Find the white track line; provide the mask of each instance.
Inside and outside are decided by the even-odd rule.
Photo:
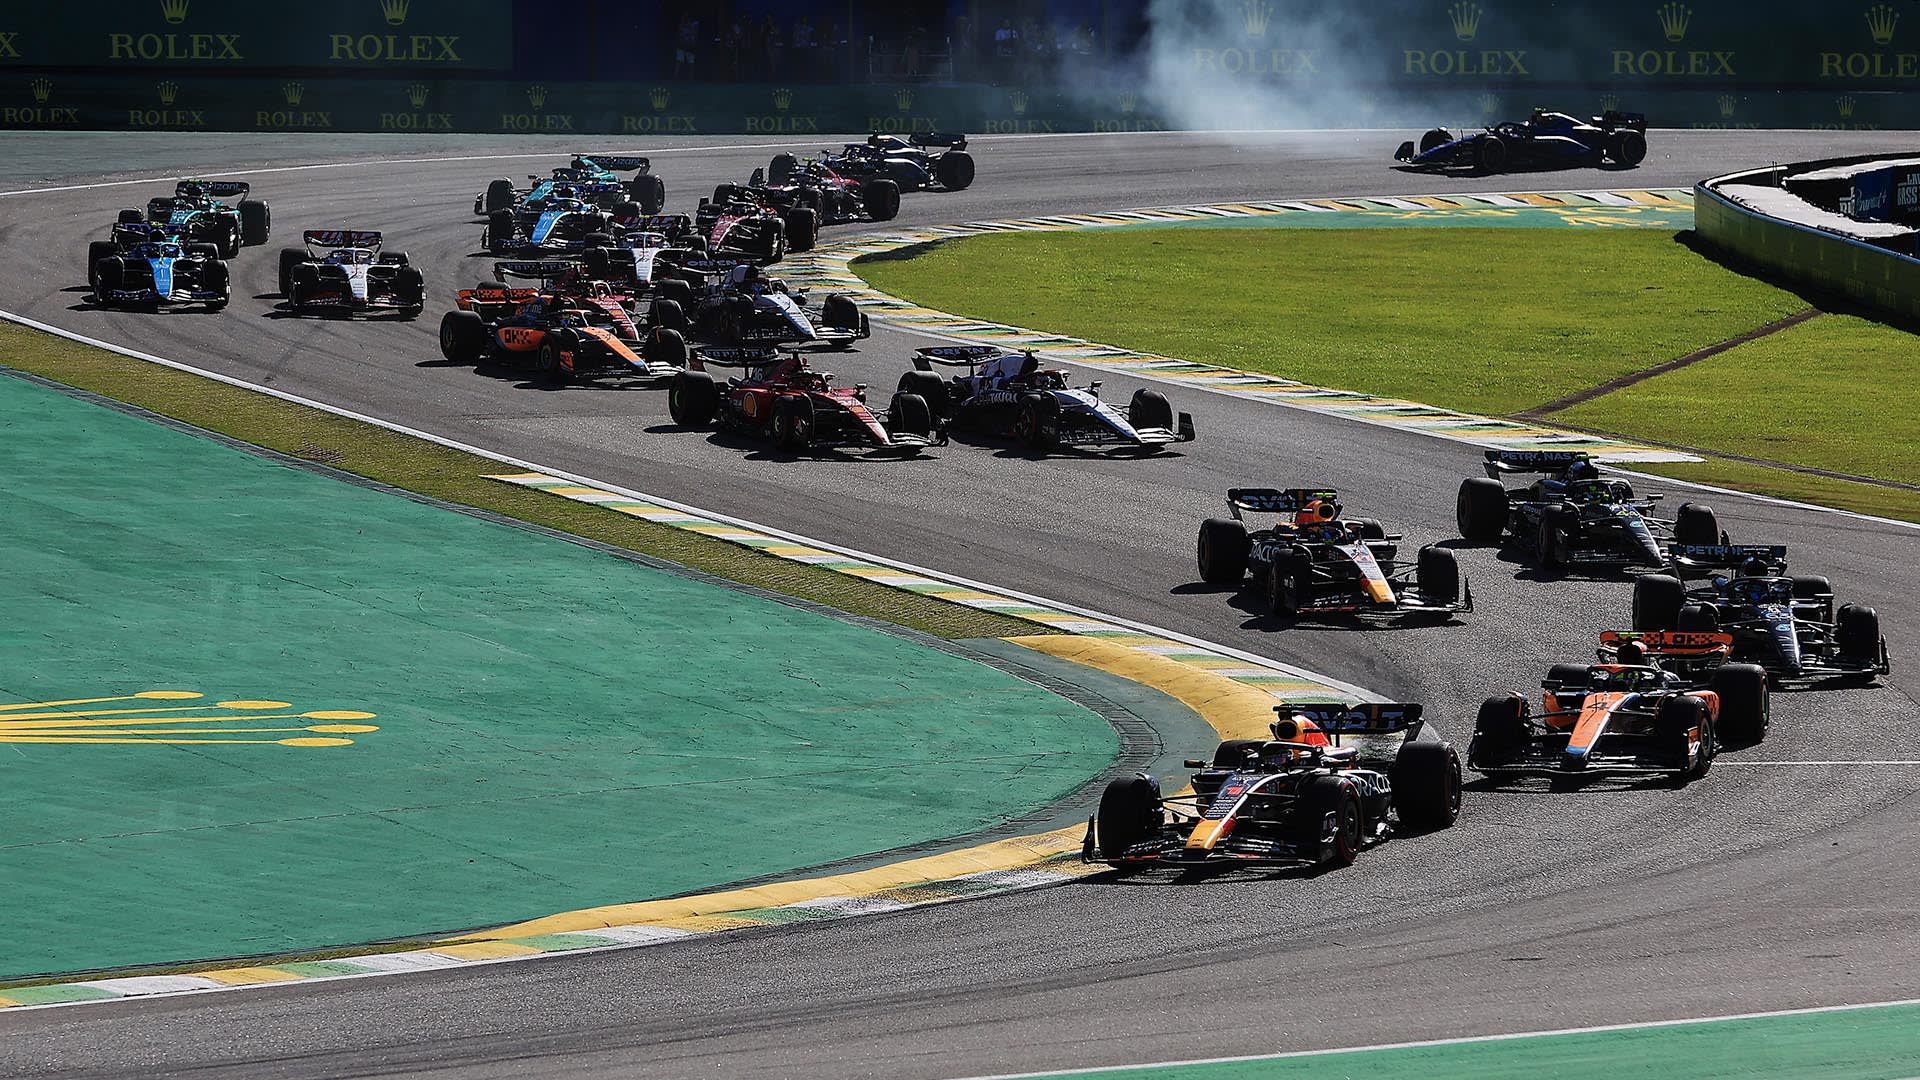
[[[1458,1046],[1564,1036],[1635,1031],[1730,1022],[1830,1014],[1920,1005],[1920,998],[1889,1001],[1668,1020],[1417,1041],[1255,1055],[1232,1056],[1008,1074],[998,1074],[958,1077],[952,1080],[1038,1080],[1049,1077],[1091,1076],[1141,1070],[1274,1061],[1396,1050]]]
[[[1067,612],[1216,652],[1301,679],[1318,682],[1363,701],[1383,701],[1377,693],[1306,669],[1157,626],[998,586],[787,531],[768,525],[671,500],[503,454],[387,420],[90,337],[1,310],[1,319],[144,362],[152,363],[378,427],[532,472],[538,472],[634,499],[758,531],[765,534],[965,587]]]
[[[1874,759],[1854,760],[1744,760],[1722,756],[1715,759],[1716,764],[1722,766],[1770,767],[1833,766],[1839,767],[1858,766],[1920,766],[1920,760]]]

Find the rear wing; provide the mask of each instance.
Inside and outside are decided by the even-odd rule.
[[[963,134],[942,132],[909,133],[908,141],[911,145],[919,147],[942,147],[962,151],[967,145],[967,137]]]
[[[380,249],[383,235],[377,231],[357,230],[308,230],[303,233],[303,243],[310,247]]]
[[[689,358],[689,368],[702,371],[705,365],[727,368],[751,369],[772,366],[785,358],[778,349],[767,347],[717,347],[696,349]]]
[[[616,154],[588,153],[577,153],[572,155],[577,163],[588,163],[609,171],[635,171],[646,173],[650,171],[650,158],[643,156]],[[582,167],[576,163],[575,168]]]
[[[1669,547],[1669,565],[1679,575],[1688,576],[1690,571],[1702,571],[1698,576],[1708,576],[1711,571],[1737,567],[1752,559],[1760,559],[1773,571],[1785,570],[1788,552],[1784,545],[1700,545],[1674,544]]]
[[[1308,720],[1331,738],[1347,735],[1387,735],[1406,732],[1409,739],[1416,736],[1423,724],[1423,706],[1418,703],[1364,703],[1352,705],[1333,703],[1313,703],[1309,704],[1283,704],[1275,707],[1276,714],[1284,718],[1291,716]]]
[[[1332,489],[1296,489],[1232,488],[1227,493],[1228,505],[1237,519],[1242,512],[1269,513],[1297,512],[1316,502],[1334,502],[1338,498]]]
[[[675,239],[694,232],[694,222],[691,216],[681,213],[648,215],[636,218],[626,226],[629,230],[656,233]]]
[[[977,368],[1010,353],[1006,350],[993,346],[937,346],[916,349],[912,360],[915,370],[930,371],[934,365],[957,367]]]
[[[1636,641],[1651,655],[1679,658],[1700,657],[1732,649],[1734,639],[1730,633],[1701,631],[1603,631],[1599,638],[1602,658],[1606,658],[1621,645]]]
[[[139,222],[116,223],[111,229],[111,238],[114,242],[122,244],[131,244],[164,239],[171,234],[171,230],[164,226],[150,223]]]
[[[1582,451],[1510,450],[1486,450],[1484,468],[1488,476],[1497,479],[1509,473],[1562,473],[1576,462],[1591,461],[1591,455]]]
[[[185,197],[189,186],[199,187],[206,195],[216,198],[239,196],[244,199],[250,192],[250,184],[244,181],[183,179],[176,183],[175,197]]]
[[[576,270],[579,265],[573,261],[557,260],[540,260],[536,261],[504,261],[494,263],[493,274],[496,280],[504,282],[510,278],[546,281],[556,279]]]
[[[1646,129],[1646,116],[1642,113],[1623,112],[1616,110],[1607,110],[1604,114],[1593,119],[1593,125],[1607,129],[1624,128],[1644,133]]]

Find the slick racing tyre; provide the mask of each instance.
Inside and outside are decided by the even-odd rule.
[[[888,428],[892,433],[916,436],[922,439],[931,439],[933,434],[933,415],[927,401],[919,395],[910,393],[896,393],[890,407]]]
[[[143,223],[147,220],[145,214],[139,209],[126,208],[119,211],[117,217],[117,224],[132,224]]]
[[[1421,137],[1418,144],[1418,153],[1424,154],[1439,146],[1454,141],[1453,136],[1447,130],[1436,128],[1427,130]]]
[[[497,212],[511,208],[516,194],[512,181],[504,178],[490,181],[482,201],[482,212],[490,217]]]
[[[636,203],[643,214],[650,215],[659,213],[664,206],[666,195],[664,181],[661,177],[650,174],[636,177],[627,183],[627,190],[632,202]]]
[[[848,296],[837,294],[826,297],[823,303],[822,310],[823,319],[828,327],[857,334],[860,328],[860,312],[856,303]]]
[[[1770,700],[1766,672],[1756,664],[1725,664],[1713,671],[1709,685],[1719,698],[1719,733],[1730,742],[1739,745],[1752,745],[1762,742],[1770,729]]]
[[[1527,721],[1528,702],[1517,694],[1507,694],[1486,699],[1479,708],[1474,735],[1469,747],[1468,761],[1476,768],[1489,769],[1510,764],[1515,761],[1531,741],[1531,730]],[[1497,780],[1499,774],[1492,772],[1491,777]]]
[[[1240,585],[1245,578],[1251,542],[1244,522],[1231,518],[1214,518],[1202,521],[1197,542],[1198,569],[1202,580],[1213,585]]]
[[[862,207],[870,219],[877,222],[892,220],[897,216],[900,204],[900,189],[894,181],[885,178],[867,181],[861,188]]]
[[[1612,161],[1622,166],[1631,167],[1637,166],[1645,159],[1647,152],[1647,145],[1645,137],[1642,133],[1632,130],[1622,130],[1614,132],[1607,144],[1607,155]]]
[[[1677,629],[1680,609],[1685,603],[1685,587],[1677,577],[1661,574],[1639,576],[1634,582],[1632,601],[1632,629],[1640,631]]]
[[[934,176],[946,190],[953,191],[963,190],[970,186],[975,176],[975,164],[970,154],[963,151],[950,151],[934,160]]]
[[[308,254],[305,248],[282,248],[279,256],[278,277],[278,292],[284,296],[290,293],[294,269],[307,261]]]
[[[1422,601],[1434,604],[1453,604],[1459,600],[1461,592],[1461,578],[1456,555],[1452,550],[1430,545],[1419,549],[1416,566],[1416,582]]]
[[[1402,825],[1412,830],[1431,831],[1450,827],[1457,818],[1461,807],[1462,773],[1459,756],[1452,744],[1443,742],[1406,742],[1397,752],[1389,774],[1394,811]]]
[[[1881,649],[1881,630],[1876,609],[1865,605],[1847,604],[1840,607],[1836,615],[1835,641],[1841,655],[1850,661],[1870,666],[1879,664]]]
[[[438,333],[442,354],[447,360],[457,363],[478,363],[484,353],[487,331],[481,316],[473,311],[456,310],[445,313]]]
[[[1680,544],[1713,546],[1722,543],[1722,536],[1715,512],[1706,504],[1684,503],[1677,508],[1673,531],[1675,542]]]
[[[786,185],[792,178],[798,167],[798,158],[794,155],[787,152],[773,156],[766,174],[766,180],[768,184],[776,186]]]
[[[1699,728],[1701,742],[1697,758],[1675,778],[1682,784],[1706,776],[1717,750],[1715,734],[1707,705],[1699,698],[1683,695],[1675,695],[1662,701],[1655,717],[1655,732],[1676,754],[1685,755],[1693,729]]]
[[[895,393],[916,395],[925,401],[934,415],[945,416],[948,405],[947,385],[935,372],[917,371],[904,372],[897,385]]]
[[[777,398],[774,403],[773,436],[776,447],[788,453],[801,453],[810,448],[815,421],[813,399],[803,394],[788,394]]]
[[[690,282],[678,279],[657,280],[654,284],[654,294],[657,299],[674,301],[680,305],[683,311],[692,304],[693,292]]]
[[[1173,409],[1164,395],[1156,391],[1145,389],[1135,391],[1128,408],[1128,423],[1137,431],[1144,428],[1172,429],[1174,424]]]
[[[670,415],[676,425],[686,428],[700,429],[709,426],[716,416],[720,405],[719,388],[712,375],[703,371],[681,371],[674,375],[669,388],[668,402]]]
[[[809,251],[815,246],[818,229],[818,217],[816,211],[806,207],[796,207],[787,211],[784,217],[786,239],[788,250],[795,253],[803,253]]]
[[[510,211],[503,210],[490,214],[487,232],[487,241],[490,251],[496,255],[505,255],[510,253],[510,246],[515,234],[515,225],[513,215]]]
[[[1491,544],[1499,541],[1505,530],[1508,509],[1506,492],[1500,481],[1490,478],[1468,478],[1462,482],[1456,499],[1456,520],[1462,538],[1477,544]]]
[[[1274,561],[1267,578],[1268,613],[1279,618],[1290,618],[1298,615],[1309,599],[1311,584],[1311,567],[1305,559],[1296,555],[1284,555]]]
[[[270,208],[266,203],[247,200],[238,204],[240,223],[241,242],[248,246],[258,246],[266,243],[269,239],[271,224]]]
[[[1475,161],[1480,170],[1485,173],[1499,173],[1505,168],[1508,160],[1508,148],[1500,136],[1488,132],[1474,142]]]
[[[117,245],[110,241],[94,241],[89,243],[86,265],[87,269],[87,282],[90,287],[97,284],[100,264],[105,260],[114,256],[118,250]]]
[[[1356,859],[1362,843],[1363,827],[1360,800],[1349,782],[1334,775],[1312,775],[1302,783],[1293,823],[1293,839],[1304,853],[1318,853],[1315,861],[1329,868],[1350,866]]]
[[[1133,846],[1151,838],[1162,826],[1164,815],[1158,783],[1150,776],[1142,774],[1110,782],[1103,792],[1095,820],[1097,850],[1102,859],[1117,859]]]
[[[1565,562],[1563,555],[1568,538],[1578,524],[1578,516],[1574,510],[1565,504],[1558,503],[1547,506],[1542,512],[1536,540],[1535,559],[1538,569],[1549,572],[1564,569]]]
[[[688,319],[680,303],[671,299],[656,299],[649,305],[648,322],[653,326],[676,331],[684,335],[688,333],[690,328]]]
[[[643,348],[643,358],[650,363],[685,369],[689,361],[690,352],[684,336],[676,329],[656,326],[649,334]]]
[[[1034,453],[1045,454],[1056,448],[1056,430],[1055,425],[1058,408],[1057,402],[1048,394],[1035,393],[1024,396],[1020,402],[1015,422],[1014,435]]]

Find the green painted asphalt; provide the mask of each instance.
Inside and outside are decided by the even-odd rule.
[[[0,860],[8,917],[0,978],[297,951],[498,924],[567,909],[672,895],[984,829],[1063,796],[1115,758],[1117,737],[1096,714],[998,670],[906,638],[646,566],[572,543],[346,483],[13,378],[0,378],[0,780],[7,810]]]
[[[1037,1074],[1031,1078],[1099,1077],[1106,1080],[1428,1080],[1464,1078],[1483,1080],[1730,1080],[1737,1078],[1792,1078],[1796,1080],[1889,1080],[1920,1075],[1920,1005],[1895,1005],[1584,1032],[1511,1037],[1284,1057]]]

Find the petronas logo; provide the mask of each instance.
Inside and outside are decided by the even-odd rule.
[[[55,701],[0,704],[0,743],[64,746],[113,745],[240,745],[312,748],[349,746],[355,740],[346,736],[374,733],[379,727],[362,722],[376,718],[376,714],[357,710],[295,710],[290,702],[266,700],[227,700],[204,704],[205,695],[192,691],[150,690],[129,695]]]
[[[1685,38],[1692,14],[1691,8],[1676,2],[1670,2],[1656,9],[1663,33],[1668,42],[1680,42]]]

